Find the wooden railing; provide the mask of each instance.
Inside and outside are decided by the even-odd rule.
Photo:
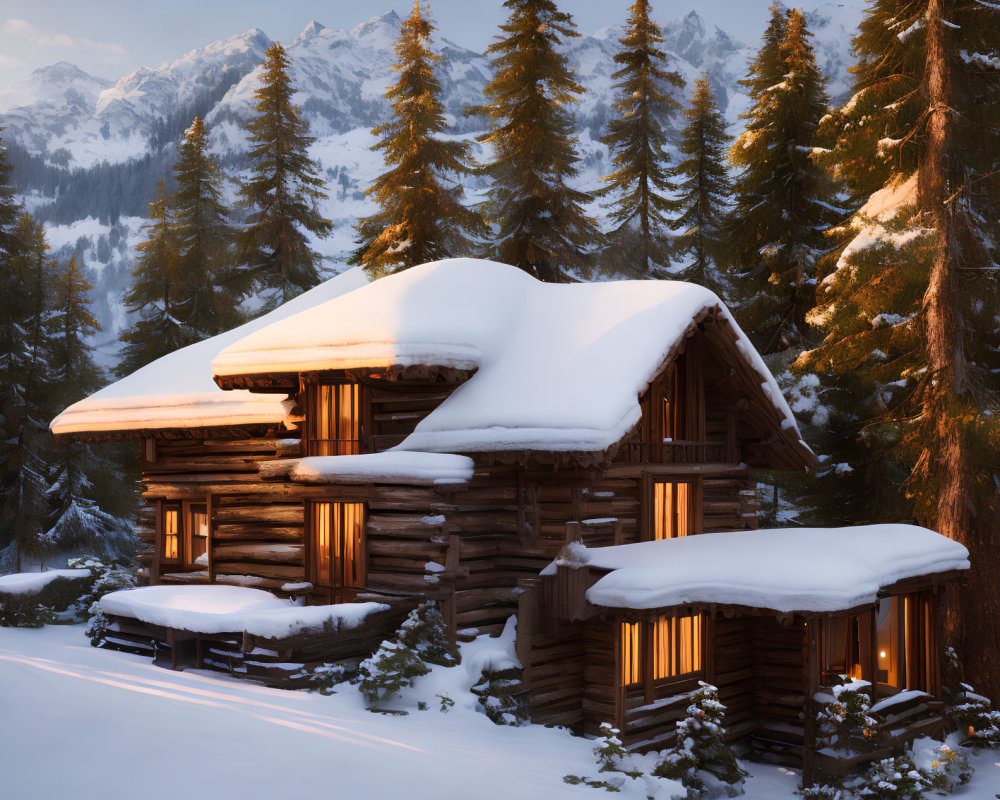
[[[649,462],[682,464],[687,463],[722,463],[727,461],[727,447],[726,443],[680,440],[668,440],[661,444],[651,443],[626,443],[622,448],[623,459],[629,463]]]

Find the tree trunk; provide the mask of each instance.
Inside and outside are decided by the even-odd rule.
[[[916,475],[923,484],[938,493],[930,513],[936,530],[968,547],[973,568],[959,589],[950,593],[947,620],[949,641],[956,646],[970,680],[981,690],[1000,699],[1000,583],[996,578],[997,500],[995,488],[978,479],[967,426],[962,419],[968,414],[978,414],[975,398],[969,387],[963,342],[965,334],[959,307],[957,271],[962,250],[956,243],[956,227],[962,224],[948,200],[961,181],[954,153],[954,105],[951,70],[946,39],[948,32],[941,21],[941,0],[929,0],[926,21],[926,88],[929,113],[919,162],[918,201],[922,224],[936,231],[937,237],[929,282],[923,301],[925,345],[931,375],[923,399],[923,449],[918,460]],[[967,616],[975,609],[980,624],[972,624]]]

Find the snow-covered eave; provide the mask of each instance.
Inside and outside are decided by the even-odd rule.
[[[845,613],[868,607],[885,595],[922,590],[956,578],[969,568],[968,550],[960,544],[930,530],[911,525],[882,524],[832,529],[809,528],[722,532],[651,542],[596,548],[577,548],[569,561],[554,561],[541,572],[543,576],[557,575],[560,567],[587,568],[591,576],[585,598],[595,611],[659,612],[683,608],[707,609],[722,607],[783,615]]]
[[[255,376],[360,369],[384,370],[419,366],[471,370],[477,369],[481,360],[478,348],[450,343],[412,343],[361,342],[348,345],[314,346],[291,349],[286,347],[259,351],[259,367],[247,362],[246,355],[238,351],[233,353],[224,351],[212,361],[214,379],[224,385],[234,377],[251,379]]]
[[[52,420],[49,427],[55,436],[115,434],[129,433],[140,436],[143,432],[182,429],[186,430],[253,425],[279,425],[286,417],[285,396],[251,394],[245,391],[204,393],[114,398],[86,398],[69,407]]]
[[[467,456],[448,453],[391,450],[382,452],[353,455],[321,456],[273,460],[257,465],[262,479],[281,479],[310,484],[392,484],[418,486],[442,486],[457,487],[468,483],[474,476],[474,461]]]

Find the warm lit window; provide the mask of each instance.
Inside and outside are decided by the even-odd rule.
[[[671,680],[696,677],[702,670],[703,658],[702,614],[681,617],[661,616],[655,622],[622,623],[621,631],[622,682],[627,686],[642,684],[648,680],[654,683]]]
[[[660,617],[653,626],[653,680],[659,680],[678,677],[699,671],[701,667],[701,615],[680,617]]]
[[[179,506],[165,506],[163,510],[162,523],[162,560],[175,561],[180,560],[181,538],[181,510]]]
[[[359,384],[354,383],[341,383],[337,384],[322,384],[314,387],[313,394],[310,450],[309,455],[320,456],[345,455],[357,454],[361,452],[360,443],[361,434],[360,413],[361,409]]]
[[[657,540],[683,537],[692,533],[691,483],[675,483],[653,482],[652,522],[652,539]]]
[[[640,664],[641,660],[640,637],[640,623],[623,623],[621,627],[622,650],[622,663],[623,669],[622,676],[623,684],[627,686],[640,683],[641,677]]]
[[[364,548],[364,526],[365,520],[364,505],[359,503],[317,502],[311,504],[311,524],[313,561],[312,578],[316,585],[331,588],[364,587],[366,579],[366,558]]]
[[[876,616],[876,660],[878,671],[878,682],[899,689],[905,688],[907,672],[907,644],[910,638],[909,626],[911,619],[911,600],[907,597],[892,597],[878,600]]]
[[[198,559],[207,554],[209,529],[209,521],[206,505],[190,505],[188,517],[189,521],[188,530],[190,538],[188,544],[187,560],[192,564],[199,564]]]
[[[209,517],[206,504],[185,503],[163,504],[161,515],[161,560],[181,563],[188,567],[204,567],[208,548],[209,530]]]

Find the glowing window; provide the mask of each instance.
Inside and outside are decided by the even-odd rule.
[[[310,454],[319,456],[360,454],[360,387],[355,382],[341,384],[325,384],[315,387],[313,410],[314,417]]]
[[[652,539],[657,540],[675,538],[686,536],[691,533],[691,484],[655,482],[653,486]]]
[[[181,513],[179,507],[165,507],[163,511],[162,526],[162,559],[171,561],[179,560],[181,537],[180,525]]]

